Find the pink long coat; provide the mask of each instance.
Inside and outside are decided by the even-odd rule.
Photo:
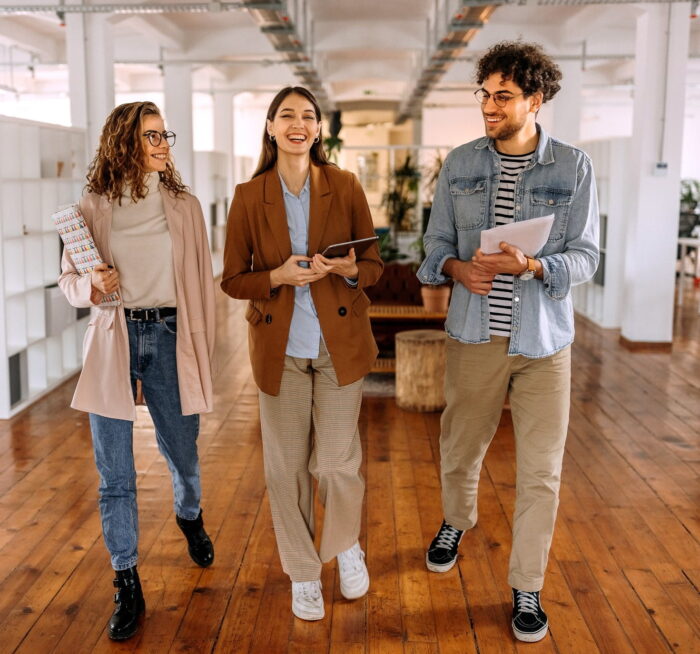
[[[182,415],[210,412],[213,404],[212,378],[215,320],[215,299],[210,252],[201,208],[197,198],[187,193],[175,197],[161,185],[160,189],[171,239],[174,263],[178,317],[176,356]],[[128,335],[123,307],[98,307],[91,302],[91,283],[89,275],[79,276],[69,257],[64,251],[58,283],[71,305],[78,307],[91,307],[91,315],[83,345],[83,367],[71,405],[76,409],[112,418],[131,420],[136,418],[135,405],[130,382],[130,361]],[[80,207],[104,262],[114,265],[110,249],[112,203],[104,197],[89,192],[80,200]]]

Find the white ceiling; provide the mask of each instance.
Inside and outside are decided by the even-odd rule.
[[[426,44],[433,0],[289,0],[286,5],[330,99],[337,104],[364,102],[398,103],[409,93],[429,53]],[[145,92],[161,90],[162,80],[156,63],[161,59],[183,59],[193,62],[196,89],[271,90],[296,80],[287,64],[270,64],[283,59],[247,11],[223,12],[198,14],[178,13],[163,15],[140,14],[112,16],[119,89]],[[635,19],[645,9],[643,4],[611,4],[564,6],[540,6],[529,4],[500,6],[461,54],[474,56],[499,40],[517,38],[540,42],[551,54],[573,56],[586,52],[584,84],[628,84],[631,64],[621,59],[597,59],[601,55],[632,55],[634,51]],[[15,66],[11,76],[13,84],[22,92],[48,92],[57,90],[66,76],[65,67],[56,68],[55,64],[65,64],[66,30],[55,16],[31,14],[18,16],[0,16],[0,43],[15,46],[10,54],[14,62],[35,58],[34,74],[28,75],[25,65]],[[473,80],[473,62],[457,61],[437,84],[437,88],[464,87]],[[691,23],[691,52],[700,53],[700,20]],[[700,85],[700,59],[691,59],[689,82]],[[0,71],[0,82],[8,86],[9,69],[5,60]],[[445,91],[433,91],[426,100],[430,103],[445,95]]]

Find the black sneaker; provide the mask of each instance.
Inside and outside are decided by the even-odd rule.
[[[548,619],[540,604],[539,591],[530,592],[522,591],[512,588],[513,607],[512,618],[512,630],[516,639],[525,642],[536,642],[544,638],[548,629]]]
[[[458,552],[458,547],[464,532],[453,527],[443,520],[441,527],[432,542],[426,555],[426,565],[429,570],[435,572],[445,572],[451,569],[454,565],[456,561]]]

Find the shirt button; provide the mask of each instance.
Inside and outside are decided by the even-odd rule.
[[[521,205],[517,204],[515,208],[519,211],[521,209]]]
[[[338,314],[342,317],[343,317],[347,314],[347,310],[346,307],[342,306],[338,309]]]
[[[549,205],[553,205],[554,204],[554,200],[553,199],[549,199],[548,202]]]
[[[517,297],[514,297],[514,302],[519,302],[519,297],[515,296]]]

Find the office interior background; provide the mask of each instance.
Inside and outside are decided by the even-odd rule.
[[[0,7],[0,574],[0,651],[17,652],[333,652],[687,652],[700,651],[700,522],[698,512],[700,457],[700,264],[700,23],[695,2],[588,2],[584,0],[502,0],[493,4],[447,0],[288,0],[284,2],[64,2],[40,6],[22,0]],[[488,47],[506,38],[538,42],[556,61],[563,73],[562,89],[537,117],[547,132],[588,152],[594,162],[601,210],[601,267],[593,280],[572,290],[577,314],[572,417],[560,514],[544,597],[552,609],[550,638],[527,648],[510,640],[505,577],[513,496],[512,429],[507,409],[485,466],[481,521],[449,579],[430,578],[421,561],[440,512],[437,440],[440,414],[404,411],[396,406],[392,392],[393,358],[369,388],[361,421],[368,488],[363,536],[374,586],[358,609],[331,590],[325,625],[301,624],[288,616],[288,586],[276,557],[262,475],[256,391],[250,374],[242,307],[218,294],[217,411],[204,417],[200,445],[205,504],[218,559],[212,570],[194,570],[182,551],[172,518],[167,472],[158,457],[146,408],[141,410],[135,441],[141,495],[143,574],[154,590],[146,626],[136,641],[118,645],[107,641],[109,567],[100,536],[87,416],[68,409],[89,313],[71,308],[55,285],[61,251],[50,213],[79,199],[104,119],[117,103],[150,99],[163,110],[167,128],[177,133],[174,155],[179,172],[203,205],[216,274],[220,274],[227,213],[235,185],[248,180],[257,162],[267,105],[283,85],[303,85],[314,92],[324,111],[324,132],[333,161],[359,175],[377,228],[404,258],[392,264],[409,268],[420,259],[420,241],[441,161],[451,148],[484,135],[480,109],[475,99],[474,63]],[[406,207],[398,213],[386,195],[399,190]],[[335,571],[324,572],[324,588],[334,589]]]

